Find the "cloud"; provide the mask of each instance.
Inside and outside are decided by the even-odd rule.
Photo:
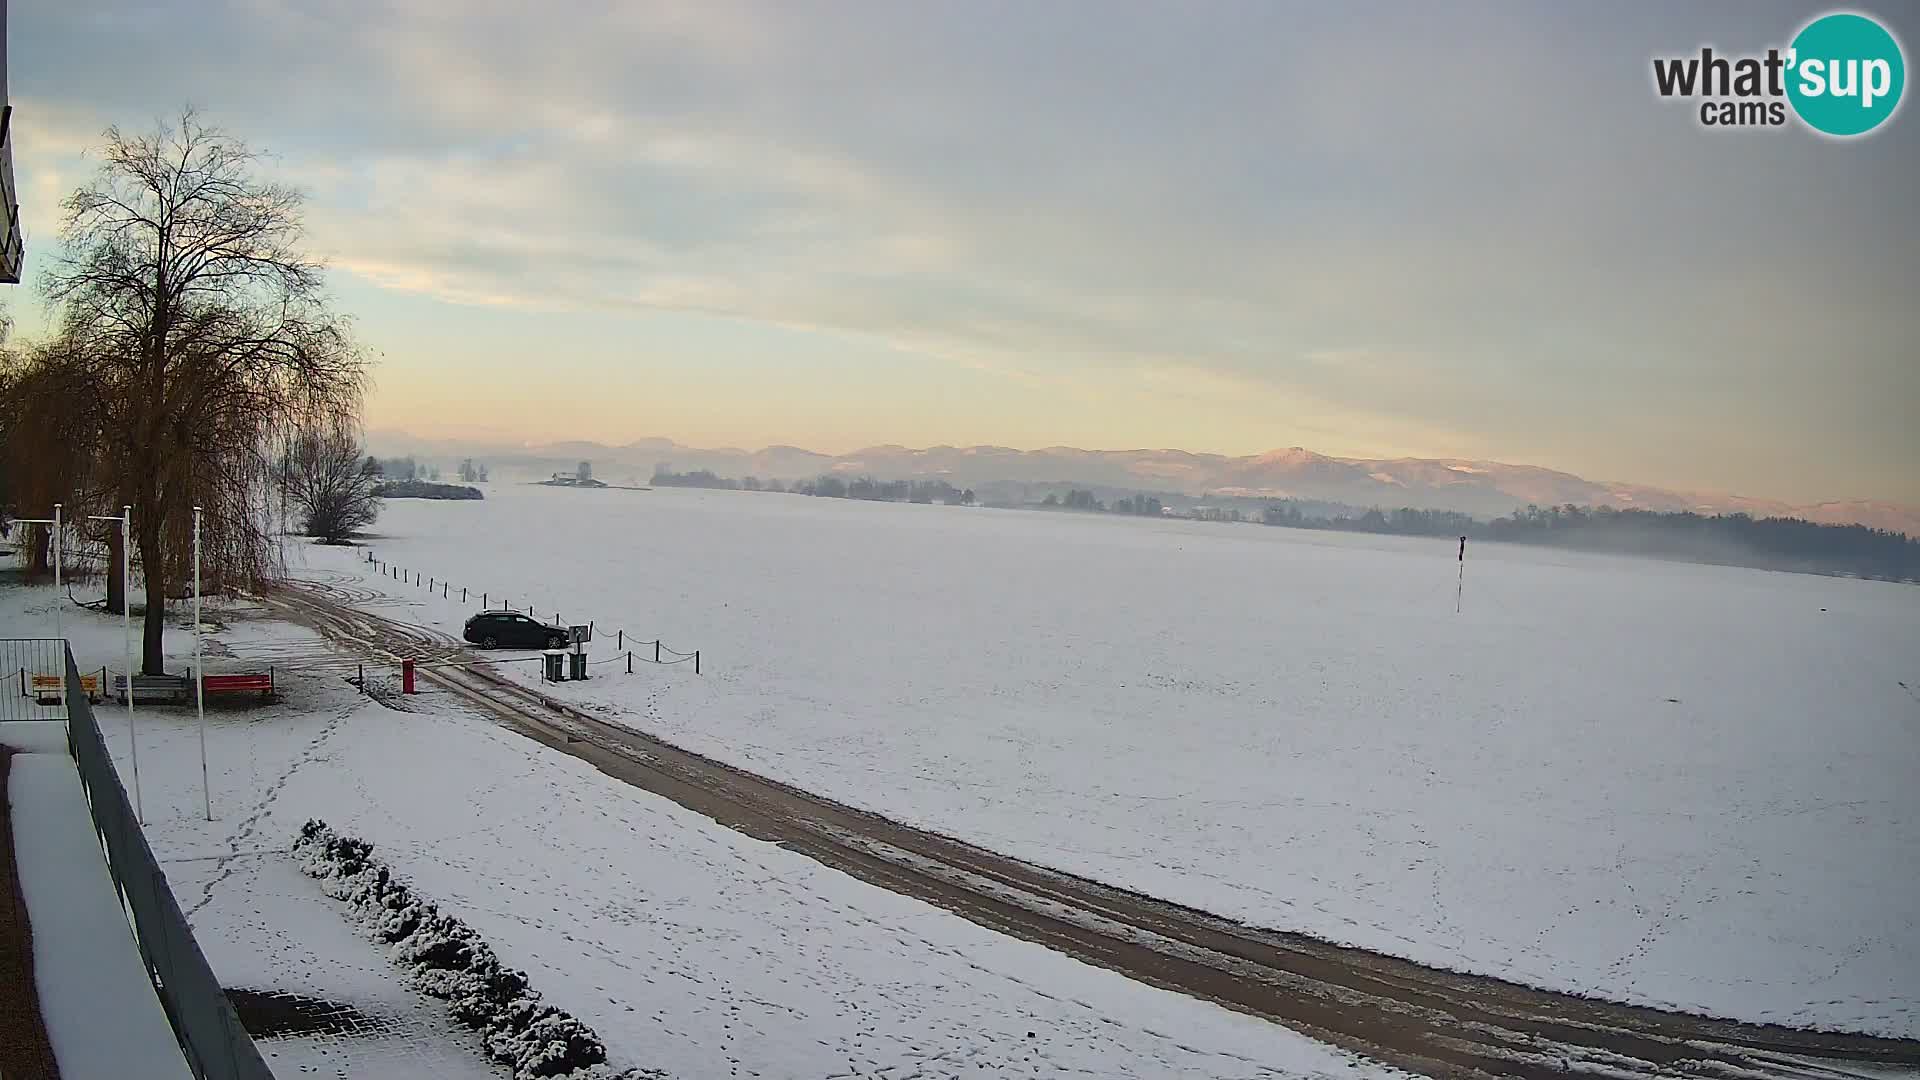
[[[311,236],[339,269],[393,293],[513,312],[688,313],[880,344],[927,367],[982,372],[1088,410],[1121,393],[1138,427],[1158,394],[1324,434],[1338,448],[1506,447],[1611,476],[1661,462],[1657,451],[1620,448],[1617,436],[1699,426],[1696,483],[1771,470],[1798,491],[1836,470],[1871,470],[1885,490],[1919,498],[1920,448],[1884,403],[1912,391],[1920,325],[1901,291],[1920,268],[1920,229],[1898,186],[1917,164],[1913,123],[1846,148],[1781,132],[1710,140],[1646,90],[1647,57],[1706,39],[1762,47],[1791,23],[1763,9],[1551,16],[1508,7],[1303,9],[1227,4],[1196,13],[1131,2],[1100,6],[852,5],[827,18],[805,6],[737,3],[308,5],[239,0],[198,5],[192,35],[136,6],[53,5],[16,12],[16,91],[32,86],[21,142],[44,230],[49,196],[75,179],[70,157],[105,120],[139,124],[163,101],[192,100],[281,156],[279,167],[313,193]]]

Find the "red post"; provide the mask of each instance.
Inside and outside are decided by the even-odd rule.
[[[403,693],[409,695],[415,694],[415,662],[413,658],[405,658],[402,662],[403,686]]]

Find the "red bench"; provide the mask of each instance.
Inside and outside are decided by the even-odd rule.
[[[265,698],[272,698],[275,692],[272,671],[264,673],[245,673],[207,674],[202,676],[202,687],[205,694],[214,695],[237,693],[259,693]]]

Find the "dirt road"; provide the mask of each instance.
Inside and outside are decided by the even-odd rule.
[[[1437,1077],[1510,1076],[1541,1080],[1578,1073],[1597,1076],[1875,1078],[1901,1073],[1920,1076],[1920,1043],[1729,1022],[1542,991],[1483,976],[1458,974],[1301,935],[1250,928],[1201,912],[1026,863],[845,806],[689,752],[477,668],[426,667],[420,676],[513,729],[749,835],[773,841],[873,884],[932,903],[980,924],[1150,983],[1253,1014],[1393,1066]],[[444,633],[371,614],[357,606],[375,597],[345,584],[299,583],[270,598],[293,615],[360,653],[432,660],[462,658],[464,646]]]

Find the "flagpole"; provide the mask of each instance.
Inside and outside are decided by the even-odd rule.
[[[33,519],[17,518],[13,519],[16,524],[29,525],[47,525],[52,530],[48,537],[49,545],[52,549],[56,594],[61,593],[61,559],[59,538],[62,520],[62,504],[56,503],[54,509],[54,517],[50,519]],[[56,601],[55,608],[56,638],[64,638],[61,605]]]
[[[54,509],[54,572],[56,588],[56,637],[64,639],[62,610],[65,598],[62,583],[62,532],[63,504],[56,503]]]
[[[201,530],[202,508],[196,505],[193,509],[194,519],[193,536],[194,574],[193,580],[194,654],[194,676],[201,763],[203,775],[203,798],[206,820],[211,822],[210,787],[206,750],[204,700],[204,673],[202,667],[201,566]]]
[[[135,684],[131,627],[131,538],[130,531],[131,505],[123,505],[123,514],[118,516],[90,515],[91,520],[118,521],[122,535],[123,561],[122,565],[123,587],[123,643],[126,668],[124,689],[129,730],[129,741],[137,819],[144,826],[144,818],[134,726],[134,694]]]

